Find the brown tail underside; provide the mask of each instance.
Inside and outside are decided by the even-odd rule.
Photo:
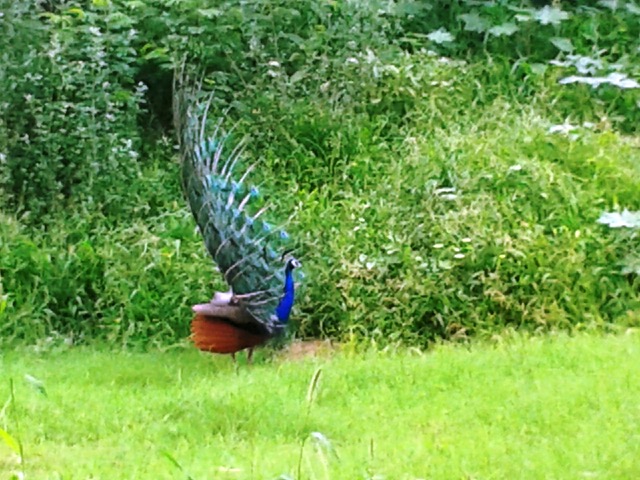
[[[213,353],[228,354],[234,353],[244,349],[254,347],[263,343],[269,338],[264,335],[257,335],[242,329],[235,325],[224,320],[218,318],[201,315],[196,315],[191,323],[192,340],[197,348],[200,350]]]

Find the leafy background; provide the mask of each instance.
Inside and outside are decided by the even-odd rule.
[[[215,92],[214,111],[253,139],[246,155],[262,165],[252,180],[261,184],[283,216],[296,212],[291,231],[299,244],[305,275],[296,314],[299,335],[424,345],[438,338],[463,339],[512,327],[532,330],[602,328],[639,325],[638,224],[619,222],[602,215],[640,211],[640,161],[638,156],[640,8],[635,2],[413,1],[323,1],[295,5],[288,1],[121,0],[0,2],[0,207],[0,337],[4,343],[31,342],[41,346],[97,340],[125,346],[168,345],[188,336],[189,307],[222,286],[203,250],[180,191],[171,119],[173,69],[182,58],[205,73],[205,87]]]

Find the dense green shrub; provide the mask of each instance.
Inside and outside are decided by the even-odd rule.
[[[5,342],[36,339],[50,336],[69,339],[74,342],[95,338],[125,345],[148,343],[162,344],[187,336],[190,311],[187,305],[209,298],[214,276],[213,266],[202,256],[200,240],[194,230],[189,213],[183,209],[171,211],[168,204],[163,214],[113,228],[82,215],[72,215],[49,225],[48,233],[40,235],[29,234],[9,217],[2,217],[4,227],[0,232],[0,335]]]
[[[214,115],[230,107],[228,122],[253,138],[246,153],[262,167],[254,175],[281,213],[298,212],[289,230],[298,241],[306,275],[296,313],[302,335],[360,336],[423,345],[433,338],[492,333],[507,326],[535,329],[638,324],[638,277],[633,272],[621,273],[619,262],[640,247],[637,236],[614,235],[596,222],[603,209],[640,209],[637,142],[620,134],[637,130],[639,88],[621,88],[612,80],[596,88],[582,84],[612,72],[637,75],[638,18],[630,3],[613,12],[605,5],[534,8],[519,2],[336,1],[295,4],[285,1],[125,0],[47,3],[2,1],[0,21],[0,187],[6,212],[0,226],[0,336],[6,340],[33,340],[56,332],[63,337],[107,339],[125,344],[169,342],[186,337],[191,304],[208,298],[221,284],[203,250],[181,195],[170,130],[173,67],[178,59],[205,73],[205,88],[215,91]],[[576,84],[558,86],[558,80],[579,74]]]
[[[378,131],[369,131],[365,119],[352,116],[352,127],[326,144],[330,159],[346,148],[352,152],[348,163],[335,165],[332,182],[303,183],[298,179],[328,176],[327,166],[309,157],[274,158],[268,150],[263,165],[268,171],[289,170],[278,163],[291,160],[300,170],[289,176],[265,179],[280,213],[298,210],[289,232],[299,241],[305,276],[295,317],[302,335],[348,336],[351,332],[380,341],[401,340],[419,346],[438,336],[489,335],[509,325],[533,330],[638,324],[639,277],[619,272],[623,256],[640,248],[639,239],[614,235],[596,222],[602,211],[619,204],[640,209],[640,165],[635,143],[611,132],[579,128],[570,136],[547,133],[551,123],[523,107],[496,102],[479,116],[440,112],[441,128],[429,119],[431,112],[415,122],[424,129],[406,129],[393,142]],[[4,339],[31,338],[54,330],[66,335],[99,337],[128,344],[171,341],[186,336],[191,304],[209,298],[212,290],[223,287],[201,245],[190,216],[181,200],[170,201],[177,172],[175,165],[169,170],[145,170],[139,191],[161,184],[156,208],[144,218],[111,227],[93,217],[72,216],[51,227],[46,235],[27,236],[26,230],[10,220],[0,236]],[[339,119],[323,118],[329,127]]]
[[[317,191],[309,195],[315,202],[305,202],[304,221],[310,246],[309,277],[314,280],[307,293],[305,331],[315,332],[319,323],[326,332],[337,334],[353,328],[358,335],[375,336],[383,342],[393,337],[420,343],[435,335],[490,334],[507,325],[536,329],[560,328],[614,324],[638,325],[639,281],[636,275],[620,273],[620,261],[626,253],[640,250],[639,239],[617,237],[595,223],[603,208],[620,204],[635,208],[640,206],[640,162],[634,142],[626,142],[611,133],[595,133],[579,128],[576,139],[546,133],[550,124],[534,115],[512,116],[514,107],[499,103],[484,111],[484,118],[461,119],[407,138],[405,148],[380,149],[380,155],[363,154],[352,160],[351,169],[364,169],[368,184],[343,182],[339,199],[327,203]]]
[[[113,0],[135,23],[142,76],[156,94],[150,101],[155,113],[168,119],[171,71],[176,60],[185,56],[205,72],[221,109],[233,106],[232,114],[253,122],[262,119],[269,122],[280,106],[307,97],[330,104],[372,110],[376,113],[400,117],[410,109],[410,103],[386,103],[373,108],[368,92],[375,88],[386,65],[395,63],[401,54],[419,54],[426,51],[468,61],[493,61],[510,66],[501,69],[497,84],[505,88],[516,80],[520,84],[518,93],[530,93],[528,78],[559,69],[549,65],[548,61],[575,56],[593,60],[591,75],[607,74],[613,69],[631,74],[639,74],[640,11],[632,2],[617,7],[617,2],[567,3],[533,7],[525,1],[479,2],[475,1],[401,0],[313,2],[294,4],[285,0],[220,1],[191,0],[180,2],[164,0]],[[629,129],[636,129],[638,117],[634,94],[621,95],[617,89],[585,89],[579,95],[591,97],[620,124]],[[567,69],[566,75],[574,73],[576,69]]]
[[[156,141],[158,131],[170,135],[172,73],[176,60],[185,59],[206,73],[209,86],[214,89],[217,112],[231,106],[230,116],[243,121],[257,138],[257,149],[278,140],[285,151],[294,136],[275,138],[266,125],[297,123],[297,103],[313,101],[318,109],[351,110],[384,117],[389,124],[400,124],[410,112],[423,108],[415,96],[429,96],[429,90],[412,85],[433,75],[420,71],[412,55],[423,55],[425,51],[471,60],[482,58],[500,65],[489,78],[479,78],[471,102],[489,102],[506,95],[522,99],[533,94],[537,77],[553,70],[552,80],[575,72],[575,67],[552,67],[546,63],[559,55],[560,61],[573,54],[594,58],[592,75],[605,74],[614,69],[637,74],[640,16],[630,3],[614,11],[604,5],[533,8],[522,2],[447,2],[431,1],[313,2],[297,6],[287,1],[191,0],[177,2],[166,0],[109,0],[48,2],[46,11],[39,1],[15,2],[3,1],[0,46],[4,68],[0,73],[0,87],[4,93],[0,121],[0,184],[9,206],[39,213],[76,201],[89,201],[92,208],[119,208],[126,203],[117,187],[136,177],[142,136]],[[637,94],[610,88],[571,87],[554,100],[557,113],[583,115],[589,119],[606,114],[616,123],[634,130],[638,120]],[[572,106],[588,97],[594,101],[592,110],[574,112]],[[146,111],[139,110],[148,84]]]
[[[0,22],[0,50],[3,67],[0,74],[0,147],[3,160],[0,164],[0,184],[8,207],[30,210],[35,224],[43,223],[43,215],[82,200],[89,202],[88,208],[117,207],[127,181],[136,176],[140,138],[137,126],[145,85],[134,83],[136,51],[131,47],[135,35],[130,20],[105,6],[84,10],[78,7],[66,9],[59,13],[42,13],[35,1],[17,2],[3,1]]]

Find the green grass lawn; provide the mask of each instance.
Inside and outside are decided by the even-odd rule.
[[[23,443],[25,478],[103,479],[130,478],[257,479],[293,478],[316,479],[384,478],[389,479],[605,478],[634,479],[640,471],[640,343],[637,333],[621,336],[518,338],[499,343],[438,347],[422,355],[414,352],[350,354],[342,353],[318,358],[258,360],[257,365],[235,368],[230,359],[208,356],[192,350],[135,354],[84,349],[42,354],[4,351],[0,358],[0,426]],[[0,471],[20,470],[17,456],[0,441]],[[311,402],[307,401],[311,380],[318,368],[322,370]],[[44,382],[45,396],[24,377],[28,374]],[[15,403],[10,402],[10,378],[14,381]],[[331,446],[313,437],[312,432],[322,433]],[[167,453],[184,469],[184,473],[167,457]]]

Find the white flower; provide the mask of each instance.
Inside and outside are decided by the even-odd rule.
[[[47,56],[52,59],[56,57],[58,54],[60,50],[57,48],[53,48],[47,52]]]
[[[640,211],[630,211],[626,208],[621,212],[603,212],[597,222],[599,223],[607,225],[611,228],[619,228],[623,227],[628,228],[640,228]]]
[[[554,125],[549,128],[548,133],[552,134],[556,133],[560,133],[565,134],[565,135],[578,128],[577,126],[569,124],[566,120],[564,124]]]
[[[454,258],[458,259],[462,259],[466,257],[465,256],[463,253],[456,253],[454,256]]]
[[[452,187],[444,187],[436,189],[434,193],[444,200],[454,200],[457,198],[457,194],[453,193],[457,190],[456,189]]]
[[[94,35],[99,37],[103,35],[101,33],[99,29],[99,28],[93,26],[88,28],[89,32]]]
[[[631,89],[640,88],[640,83],[624,74],[614,72],[605,77],[593,77],[577,76],[575,75],[563,78],[559,82],[560,84],[581,83],[590,85],[592,88],[596,88],[603,84],[610,84],[622,89]]]
[[[377,58],[375,54],[371,49],[367,49],[366,56],[367,63],[373,63],[377,61]]]
[[[431,81],[430,84],[432,86],[439,86],[448,87],[452,85],[452,82],[448,81]]]

